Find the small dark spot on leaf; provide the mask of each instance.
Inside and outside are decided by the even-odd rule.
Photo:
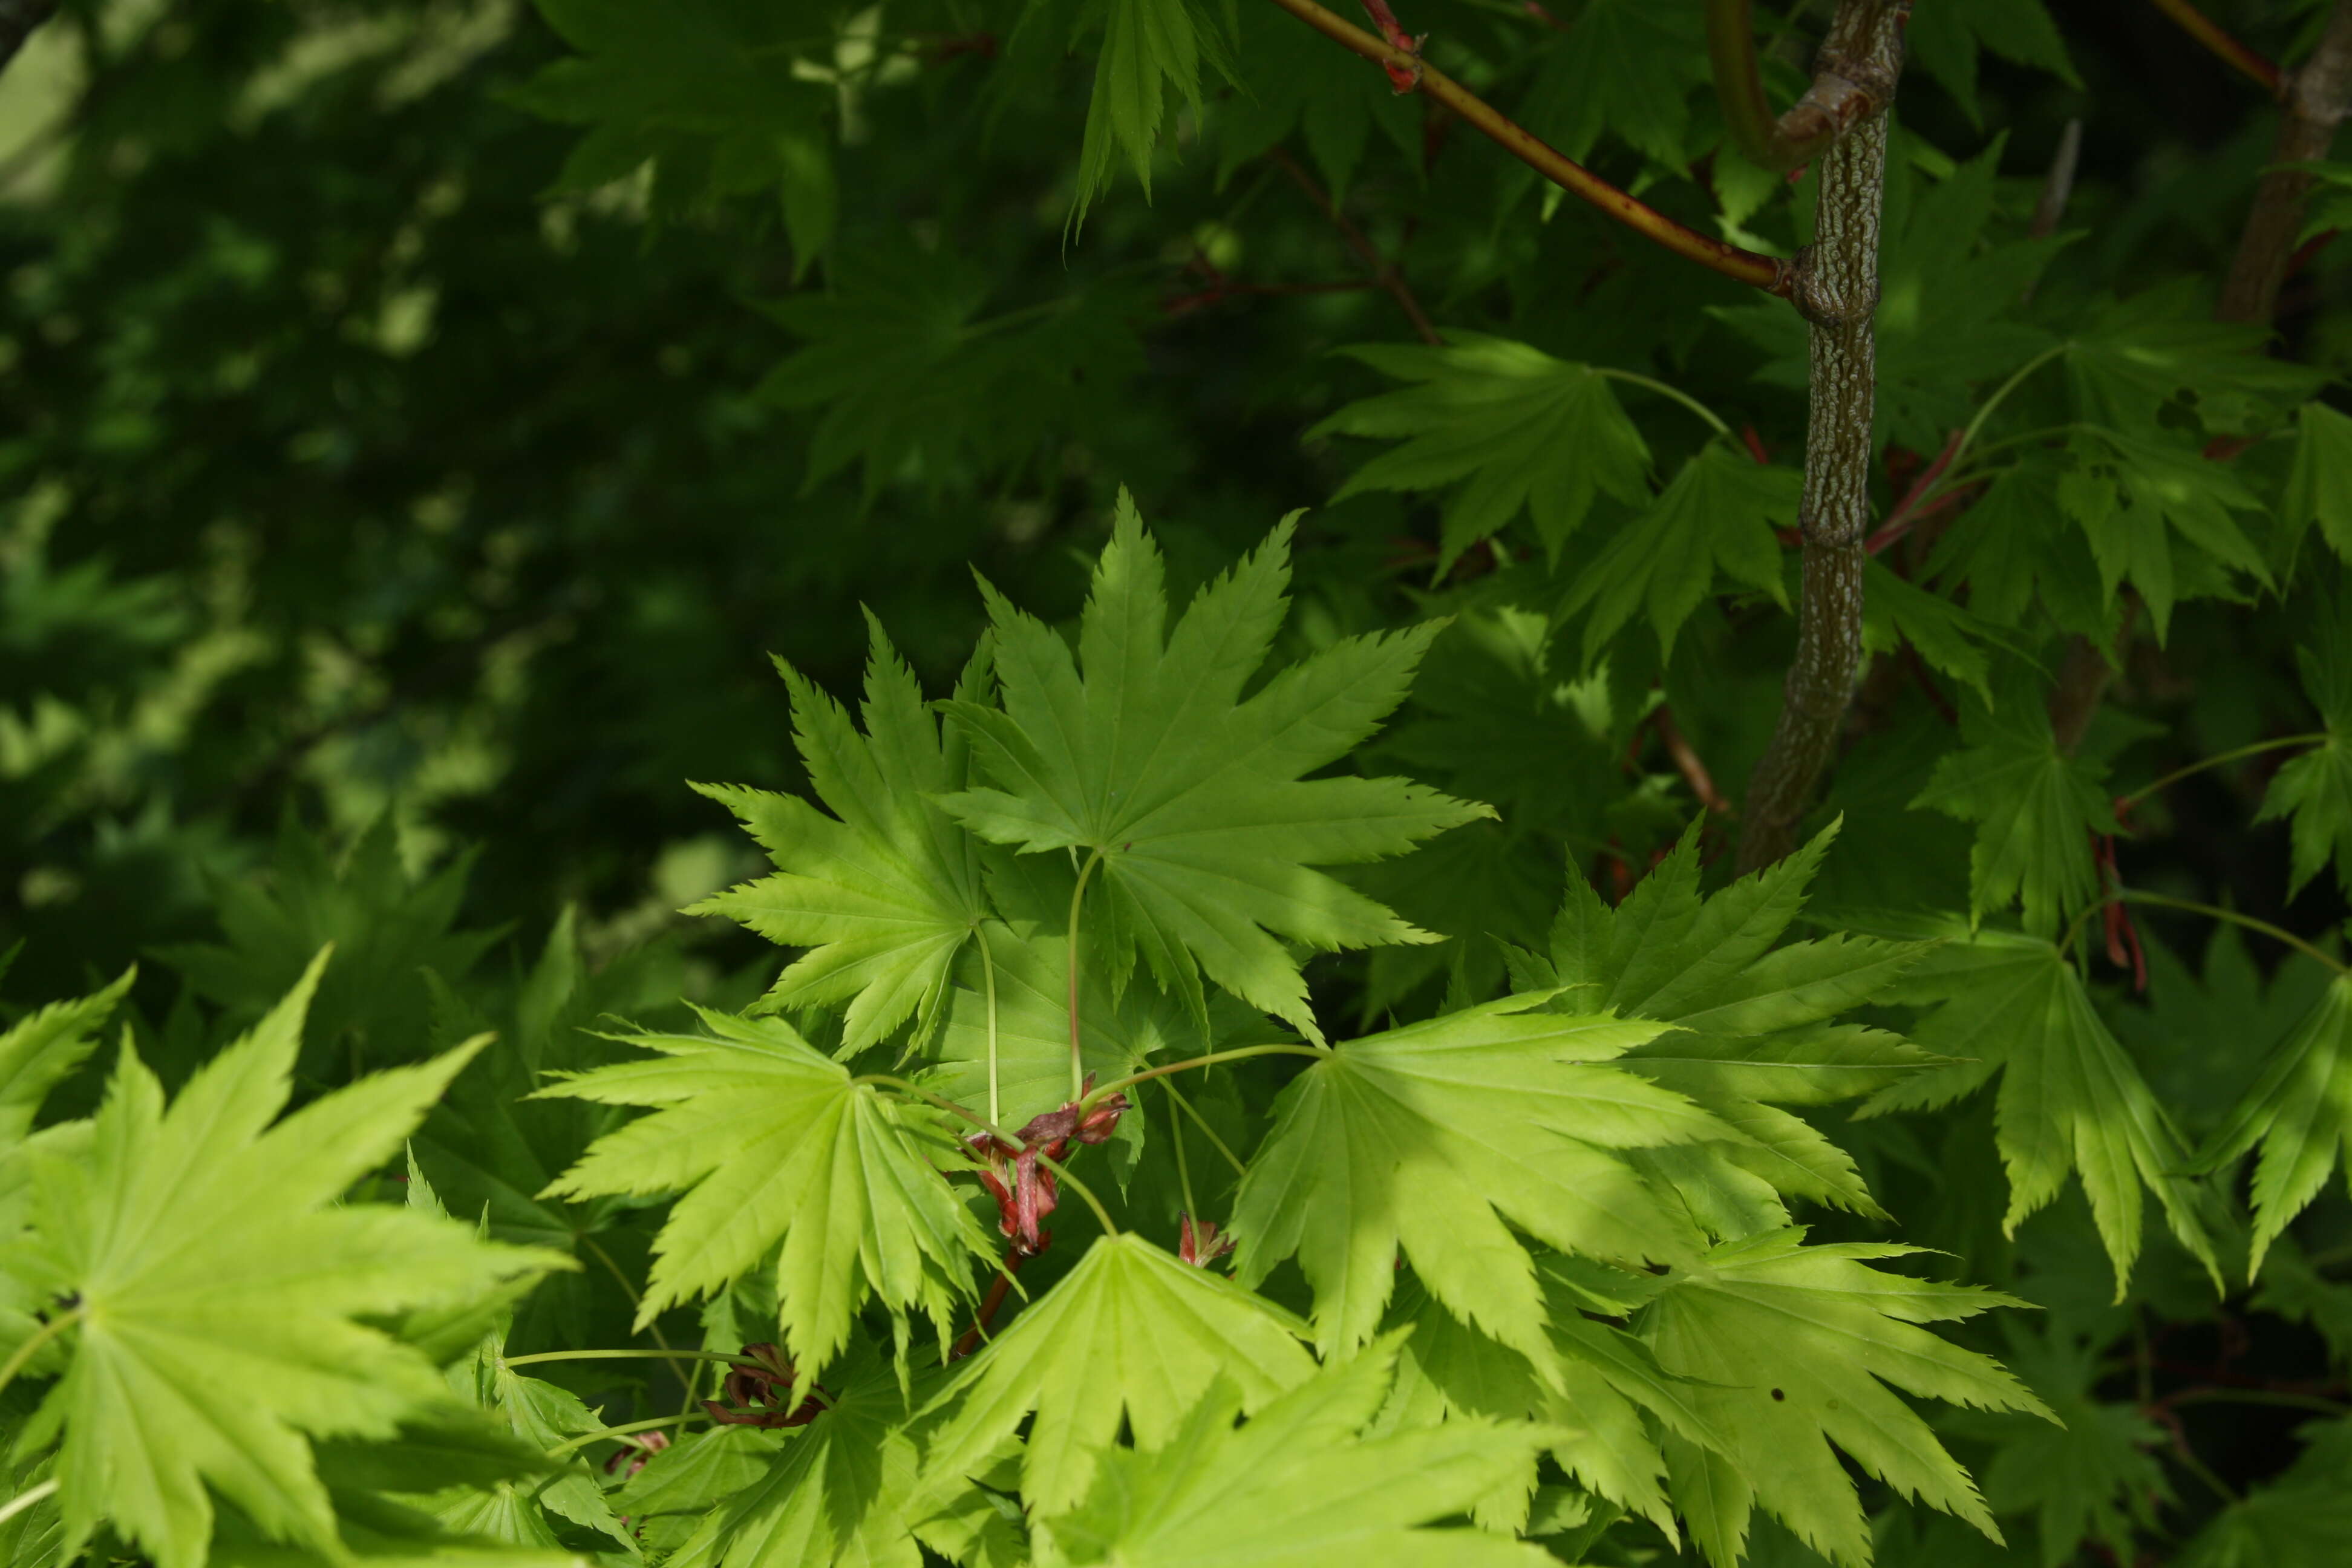
[[[1776,1401],[1785,1401],[1786,1396],[1784,1391],[1779,1388],[1774,1388],[1770,1390],[1770,1396]]]

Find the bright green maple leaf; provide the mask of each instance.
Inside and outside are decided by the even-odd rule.
[[[1636,507],[1649,499],[1650,450],[1617,400],[1605,368],[1560,361],[1520,342],[1456,331],[1442,347],[1404,344],[1361,345],[1343,351],[1393,379],[1415,384],[1347,405],[1313,427],[1310,437],[1334,434],[1403,441],[1368,462],[1349,479],[1335,500],[1368,491],[1433,491],[1458,485],[1446,503],[1438,570],[1441,575],[1462,552],[1499,531],[1526,508],[1548,552],[1554,558],[1602,492]]]
[[[973,1358],[929,1407],[949,1412],[925,1455],[927,1469],[939,1476],[963,1475],[978,1469],[1031,1412],[1035,1412],[1023,1461],[1021,1493],[1030,1509],[1043,1514],[1064,1509],[1085,1494],[1099,1457],[1116,1440],[1123,1415],[1137,1443],[1149,1448],[1173,1437],[1186,1414],[1221,1377],[1233,1384],[1246,1409],[1256,1409],[1312,1374],[1315,1364],[1299,1341],[1307,1329],[1277,1308],[1215,1274],[1187,1265],[1130,1232],[1097,1239],[1076,1267]]]
[[[1100,14],[1104,31],[1081,148],[1072,218],[1080,224],[1094,195],[1108,184],[1115,163],[1124,156],[1149,198],[1152,166],[1171,89],[1198,116],[1201,107],[1200,75],[1204,62],[1231,78],[1230,48],[1222,15],[1192,0],[1093,0],[1088,8]]]
[[[1970,933],[1955,919],[1918,922],[1917,934],[1948,938],[1908,975],[1889,999],[1929,1009],[1912,1031],[1915,1040],[1956,1060],[1883,1090],[1864,1108],[1864,1114],[1943,1106],[2002,1074],[1996,1110],[1996,1140],[2011,1190],[2004,1227],[2009,1232],[2054,1198],[2070,1171],[2078,1173],[2117,1278],[2119,1301],[2140,1246],[2143,1184],[2156,1194],[2174,1234],[2210,1271],[2219,1268],[2200,1209],[2204,1195],[2182,1175],[2189,1155],[2169,1118],[2095,1008],[2077,974],[2048,940],[1988,929]]]
[[[88,996],[52,1004],[33,1012],[0,1034],[0,1159],[25,1139],[47,1093],[85,1060],[97,1043],[98,1031],[130,989],[136,972]]]
[[[1785,604],[1783,561],[1774,528],[1795,526],[1802,477],[1793,469],[1759,465],[1726,438],[1717,438],[1690,459],[1642,515],[1626,524],[1571,582],[1559,608],[1563,619],[1591,607],[1582,636],[1583,655],[1589,665],[1618,631],[1638,616],[1647,620],[1667,657],[1683,624],[1714,588],[1718,573]]]
[[[1542,1436],[1537,1428],[1465,1416],[1432,1426],[1366,1435],[1388,1391],[1398,1348],[1394,1336],[1275,1399],[1236,1429],[1244,1398],[1228,1383],[1199,1400],[1172,1431],[1104,1455],[1083,1504],[1045,1521],[1061,1563],[1135,1568],[1359,1568],[1376,1563],[1414,1564],[1416,1568],[1540,1568],[1556,1561],[1540,1547],[1459,1528],[1433,1529],[1531,1465]]]
[[[2289,760],[2273,778],[2255,820],[2291,819],[2291,893],[2298,892],[2333,858],[2339,882],[2352,888],[2352,624],[2339,607],[2331,606],[2322,618],[2311,643],[2296,651],[2305,689],[2320,713],[2327,734],[2321,745]]]
[[[1700,1225],[1727,1239],[1788,1220],[1774,1195],[1801,1197],[1882,1218],[1850,1156],[1784,1105],[1818,1106],[1878,1090],[1934,1059],[1885,1031],[1835,1021],[1839,1015],[1885,995],[1926,951],[1921,944],[1840,936],[1779,946],[1837,831],[1834,824],[1785,859],[1703,899],[1696,828],[1613,910],[1574,871],[1545,954],[1512,953],[1514,975],[1521,988],[1584,987],[1577,996],[1622,1016],[1670,1026],[1620,1063],[1691,1099],[1725,1124],[1724,1139],[1648,1157],[1644,1163],[1680,1192]]]
[[[965,784],[965,744],[927,713],[916,679],[873,622],[862,735],[838,704],[781,660],[777,664],[793,694],[796,742],[816,796],[834,813],[829,816],[798,797],[722,784],[692,786],[731,809],[779,868],[778,873],[706,898],[685,912],[729,916],[779,944],[809,949],[785,969],[761,1004],[763,1010],[846,1006],[843,1050],[849,1053],[880,1041],[913,1016],[919,1046],[940,1021],[955,958],[987,911],[974,846],[932,800]],[[985,648],[958,687],[968,697],[985,689]]]
[[[2352,977],[2337,976],[2294,1032],[2275,1049],[2227,1121],[2214,1134],[2198,1167],[2210,1170],[2235,1160],[2259,1146],[2261,1151],[2252,1190],[2254,1222],[2249,1277],[2259,1275],[2266,1250],[2286,1226],[2319,1193],[2352,1137]]]
[[[1616,1326],[1593,1321],[1586,1312],[1623,1315],[1656,1293],[1657,1277],[1622,1274],[1555,1254],[1538,1259],[1557,1363],[1551,1378],[1544,1378],[1522,1354],[1465,1325],[1417,1286],[1406,1288],[1395,1321],[1412,1324],[1412,1336],[1404,1342],[1395,1394],[1383,1422],[1409,1426],[1462,1415],[1537,1424],[1546,1449],[1563,1470],[1595,1493],[1653,1521],[1672,1539],[1678,1528],[1662,1483],[1666,1467],[1659,1447],[1660,1428],[1718,1451],[1725,1444],[1693,1403],[1685,1383],[1659,1367],[1647,1345]],[[1517,1530],[1527,1521],[1529,1475],[1516,1490],[1485,1500],[1472,1512],[1483,1526]]]
[[[1693,1381],[1690,1400],[1727,1439],[1730,1465],[1708,1468],[1717,1487],[1706,1524],[1692,1523],[1723,1565],[1722,1543],[1744,1539],[1751,1497],[1836,1563],[1869,1563],[1870,1530],[1853,1485],[1832,1446],[1896,1492],[1966,1520],[1997,1542],[2000,1534],[1969,1476],[1893,1389],[1980,1409],[2049,1413],[2033,1394],[1988,1357],[1957,1347],[1916,1325],[1966,1319],[1992,1307],[2025,1305],[1992,1291],[1922,1280],[1870,1268],[1868,1261],[1916,1254],[1916,1247],[1875,1244],[1803,1245],[1804,1230],[1793,1227],[1719,1246],[1694,1265],[1675,1269],[1640,1324],[1665,1370]]]
[[[1157,978],[1205,1019],[1199,973],[1319,1041],[1298,962],[1277,937],[1328,950],[1437,940],[1311,866],[1364,862],[1402,853],[1421,839],[1492,812],[1399,779],[1299,778],[1344,756],[1401,701],[1435,626],[1344,639],[1241,698],[1285,615],[1290,526],[1286,521],[1260,550],[1202,591],[1169,632],[1162,562],[1124,491],[1115,532],[1099,563],[1079,628],[1077,657],[1050,628],[991,595],[1003,709],[959,700],[949,710],[973,738],[975,757],[998,786],[945,795],[941,804],[983,838],[1029,853],[1071,849],[1099,868],[1088,931],[1115,973],[1124,973],[1139,948]]]
[[[1962,710],[1961,747],[1942,758],[1911,806],[1933,808],[1977,826],[1970,858],[1972,918],[1980,918],[2021,899],[2024,928],[2037,936],[2053,936],[2063,918],[2098,896],[2098,882],[2088,835],[2117,831],[2108,799],[2099,785],[2105,769],[2059,747],[2040,695],[2022,683],[2014,683],[1990,706],[1970,700]]]
[[[29,1162],[31,1233],[11,1243],[5,1264],[54,1298],[74,1298],[72,1358],[22,1440],[37,1446],[63,1427],[58,1468],[68,1557],[106,1521],[166,1568],[200,1568],[213,1534],[215,1489],[268,1536],[339,1553],[335,1518],[307,1437],[391,1437],[406,1414],[447,1400],[440,1375],[420,1351],[360,1321],[473,1296],[520,1272],[570,1264],[559,1255],[481,1242],[465,1226],[424,1213],[372,1205],[337,1205],[348,1187],[388,1160],[482,1041],[432,1061],[369,1077],[284,1116],[305,1015],[326,960],[321,953],[277,1008],[196,1072],[167,1109],[160,1082],[127,1048],[84,1143],[71,1152],[37,1152]]]
[[[1395,1286],[1400,1252],[1448,1310],[1549,1373],[1556,1364],[1534,1263],[1511,1225],[1561,1250],[1631,1264],[1689,1255],[1695,1240],[1666,1212],[1620,1152],[1629,1148],[1738,1137],[1716,1117],[1610,1062],[1664,1031],[1659,1024],[1546,1011],[1539,994],[1515,997],[1342,1044],[1294,1079],[1276,1100],[1276,1121],[1244,1174],[1234,1209],[1237,1277],[1253,1284],[1294,1253],[1315,1292],[1318,1346],[1327,1354],[1345,1353],[1373,1335]]]
[[[970,1293],[971,1263],[993,1258],[981,1228],[944,1180],[935,1161],[959,1162],[959,1147],[935,1110],[889,1099],[814,1049],[781,1019],[740,1019],[701,1009],[709,1037],[653,1034],[619,1037],[658,1056],[567,1076],[541,1093],[655,1110],[600,1140],[547,1192],[565,1197],[682,1193],[653,1244],[656,1256],[638,1313],[640,1329],[670,1305],[720,1289],[774,1251],[780,1327],[801,1375],[813,1379],[847,1341],[853,1314],[869,1293],[898,1315],[919,1307],[945,1331],[958,1300]]]

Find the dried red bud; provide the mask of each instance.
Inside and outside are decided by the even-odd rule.
[[[1182,1262],[1197,1267],[1205,1268],[1233,1250],[1234,1241],[1213,1222],[1195,1220],[1187,1213],[1180,1215],[1180,1258]]]

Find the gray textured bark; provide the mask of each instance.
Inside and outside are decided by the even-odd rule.
[[[1874,315],[1879,294],[1878,254],[1886,135],[1883,110],[1862,121],[1816,163],[1819,192],[1814,240],[1800,258],[1791,299],[1811,323],[1811,375],[1804,495],[1801,511],[1802,578],[1798,648],[1785,682],[1783,709],[1773,738],[1748,786],[1739,861],[1743,870],[1767,865],[1789,853],[1817,780],[1833,752],[1853,690],[1860,658],[1874,391]],[[1885,83],[1881,101],[1890,101],[1900,69],[1908,0],[1843,0],[1816,62],[1816,73]]]
[[[2269,323],[2275,312],[2278,294],[2297,244],[2314,175],[2296,168],[2273,166],[2261,180],[2215,314],[2224,321]],[[2284,114],[2271,156],[2274,166],[2326,158],[2352,94],[2352,0],[2338,0],[2314,54],[2291,75],[2282,95]]]

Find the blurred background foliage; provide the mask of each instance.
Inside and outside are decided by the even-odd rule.
[[[1538,928],[1558,902],[1560,847],[1594,868],[1643,866],[1700,807],[1643,717],[1654,685],[1717,780],[1741,781],[1769,731],[1790,637],[1787,618],[1703,604],[1668,658],[1626,650],[1590,679],[1550,637],[1549,567],[1477,546],[1440,574],[1440,509],[1387,492],[1330,501],[1369,448],[1306,431],[1386,382],[1334,348],[1413,335],[1360,249],[1391,258],[1440,321],[1668,378],[1785,457],[1801,445],[1804,407],[1737,285],[1649,252],[1458,130],[1432,129],[1372,73],[1263,6],[1240,19],[1246,48],[1294,56],[1295,99],[1224,97],[1181,119],[1146,200],[1124,179],[1072,222],[1088,60],[957,0],[887,12],[740,5],[773,47],[738,58],[682,27],[614,41],[608,5],[492,0],[68,0],[0,79],[0,951],[18,943],[7,1012],[87,989],[139,957],[142,1034],[171,1076],[281,990],[323,938],[342,945],[310,1031],[316,1078],[417,1055],[484,1017],[543,1046],[608,1008],[656,1023],[679,994],[740,1005],[773,977],[772,949],[677,908],[753,870],[757,852],[686,779],[799,786],[776,654],[840,694],[855,689],[868,606],[937,692],[984,624],[973,569],[1049,619],[1074,610],[1118,485],[1133,488],[1186,588],[1304,506],[1294,638],[1307,644],[1433,611],[1457,615],[1377,760],[1504,812],[1380,873],[1379,893],[1419,923],[1465,938]],[[2273,110],[2149,5],[2049,0],[2063,48],[1998,29],[1964,47],[1924,42],[1901,104],[1888,275],[1922,279],[1951,233],[1901,216],[1968,158],[1993,160],[1979,230],[2021,240],[2064,122],[2084,121],[2083,171],[2041,291],[2083,300],[2220,272],[2270,143]],[[1434,4],[1463,75],[1662,209],[1786,246],[1790,216],[1761,177],[1683,156],[1719,139],[1699,78],[1596,83],[1512,5]],[[2144,641],[2084,747],[2127,790],[2200,756],[2310,724],[2293,674],[2296,625],[2185,603],[2166,647]],[[2140,1301],[2116,1309],[2081,1204],[2071,1199],[2015,1243],[2095,1344],[2146,1331],[2264,1376],[2319,1375],[2352,1344],[2352,1289],[2271,1282],[2248,1352],[2160,1241]],[[2110,996],[2119,1033],[2200,1135],[2284,1023],[2221,1068],[2195,1034],[2300,1015],[2313,975],[2154,913],[2153,1009]],[[1966,905],[1967,826],[1907,805],[1949,732],[1917,701],[1889,713],[1843,760],[1827,811],[1851,813],[1825,884],[1836,897]],[[2121,850],[2130,881],[2318,932],[2345,914],[2330,878],[2289,900],[2285,826],[2252,821],[2268,773],[2258,764],[2184,784]],[[505,1166],[436,1184],[519,1237],[566,1237],[614,1265],[546,1294],[545,1311],[627,1319],[610,1280],[642,1262],[642,1227],[529,1198],[578,1129],[520,1124],[479,1084],[443,1114],[443,1155],[495,1142]],[[2012,1268],[1982,1106],[1942,1124],[1857,1123],[1853,1138],[1889,1206],[1990,1280]],[[2336,245],[2289,283],[2279,353],[2334,376],[2352,363],[2352,247]],[[1371,1015],[1435,994],[1492,950],[1468,941],[1321,968],[1320,998]],[[2232,1481],[2284,1471],[2295,1415],[2184,1410]],[[1970,297],[1941,284],[1909,305],[1920,383],[1968,377]],[[2276,58],[2318,15],[2287,0],[2216,0],[2214,15]],[[2147,1500],[2143,1435],[2115,1403],[2106,1489]],[[1630,387],[1627,399],[1668,472],[1705,435]],[[2004,1514],[2055,1505],[2030,1454],[1987,1482]],[[599,50],[629,49],[646,111],[615,119]],[[2088,1361],[2037,1378],[2094,1399]],[[709,134],[679,105],[720,82]],[[2312,1226],[2352,1236],[2334,1188]]]

